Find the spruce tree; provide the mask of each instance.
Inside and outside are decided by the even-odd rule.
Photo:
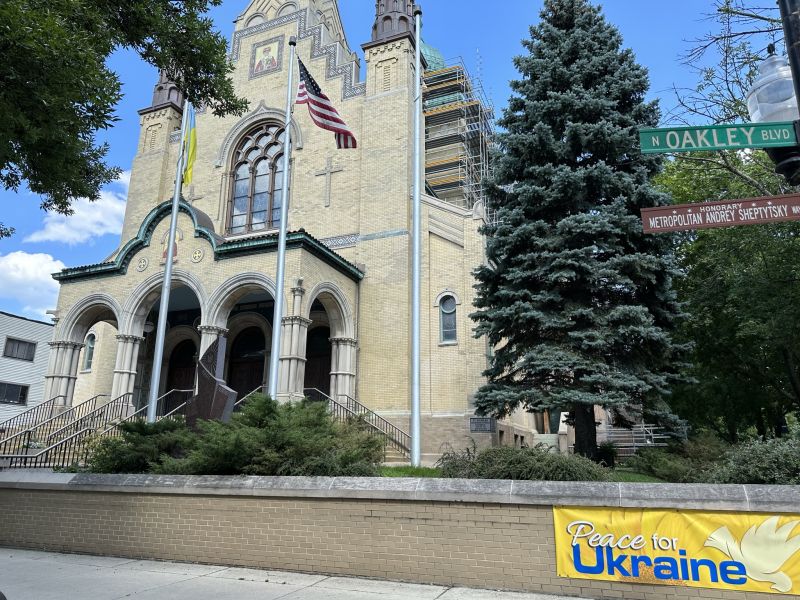
[[[514,59],[522,78],[511,82],[512,96],[499,124],[503,127],[492,180],[487,185],[489,199],[497,211],[497,223],[487,226],[487,264],[477,270],[476,335],[486,335],[494,350],[486,373],[489,382],[477,392],[478,413],[504,416],[519,408],[569,412],[576,431],[575,453],[594,457],[597,445],[594,405],[608,408],[623,421],[643,410],[647,419],[670,413],[665,403],[683,349],[671,337],[681,313],[672,288],[673,265],[670,237],[643,235],[640,208],[669,204],[669,198],[652,187],[649,179],[660,170],[660,159],[640,154],[638,128],[658,125],[658,103],[644,101],[649,79],[630,51],[622,48],[621,35],[588,0],[545,0],[540,22],[522,44],[529,53]]]

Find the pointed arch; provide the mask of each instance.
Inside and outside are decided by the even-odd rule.
[[[232,150],[250,130],[260,122],[272,120],[280,123],[284,123],[285,112],[279,109],[268,107],[262,100],[256,109],[244,117],[232,127],[222,142],[215,166],[222,167],[229,164]],[[303,133],[296,119],[291,121],[290,134],[294,149],[303,149]]]

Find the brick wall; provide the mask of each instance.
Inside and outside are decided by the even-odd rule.
[[[623,484],[588,484],[402,479],[257,478],[108,476],[0,473],[0,546],[230,565],[391,579],[423,583],[541,592],[602,599],[659,600],[701,598],[756,600],[789,596],[571,580],[556,577],[552,503],[573,504],[650,506],[783,512],[797,506],[800,491],[796,488],[766,488],[735,486],[634,486]]]

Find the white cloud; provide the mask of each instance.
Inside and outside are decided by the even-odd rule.
[[[61,242],[72,246],[86,242],[94,238],[109,234],[119,234],[122,230],[128,186],[130,181],[130,171],[124,171],[114,185],[122,191],[103,190],[98,200],[94,203],[82,198],[73,203],[73,214],[69,216],[53,213],[46,214],[43,221],[44,225],[42,229],[36,231],[24,238],[23,242]]]
[[[16,251],[0,256],[0,298],[10,299],[16,301],[22,306],[22,310],[26,315],[39,319],[47,319],[46,310],[56,308],[59,285],[50,275],[65,268],[64,263],[48,254],[41,253],[31,254],[21,251]]]

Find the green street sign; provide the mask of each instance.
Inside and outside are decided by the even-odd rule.
[[[797,145],[798,141],[793,122],[776,122],[771,123],[728,125],[720,125],[700,127],[649,128],[640,130],[641,149],[644,154],[722,150],[732,150],[750,148],[784,147]]]

